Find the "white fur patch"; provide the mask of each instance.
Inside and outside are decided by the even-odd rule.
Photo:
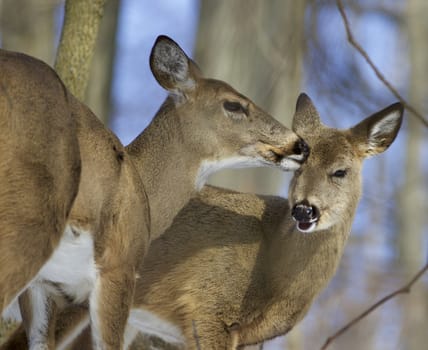
[[[280,168],[285,171],[294,171],[300,168],[301,164],[297,161],[301,161],[303,160],[303,156],[293,156],[293,158],[292,159],[288,158],[283,158],[280,163]]]
[[[35,344],[34,346],[30,346],[30,350],[49,350],[49,346],[46,344]]]
[[[92,338],[94,342],[94,346],[96,349],[100,349],[104,348],[101,345],[103,344],[101,332],[100,321],[98,317],[99,313],[98,308],[98,299],[100,288],[100,279],[98,278],[95,282],[94,288],[90,296],[90,303],[89,301],[90,309],[90,316],[91,324]]]
[[[124,340],[124,345],[123,347],[125,350],[129,348],[130,344],[131,346],[133,342],[137,336],[139,332],[139,330],[134,327],[133,327],[128,321],[125,329]]]
[[[380,134],[389,133],[393,132],[397,125],[398,120],[400,119],[401,113],[400,111],[394,111],[384,117],[375,124],[372,129],[370,134],[373,135]]]
[[[258,167],[272,164],[262,158],[258,159],[248,156],[235,156],[232,157],[215,161],[216,160],[205,160],[201,163],[196,179],[196,189],[199,191],[204,185],[208,179],[210,175],[222,169],[231,168],[235,168]]]
[[[129,326],[130,326],[142,333],[156,336],[164,340],[165,342],[177,344],[184,344],[185,340],[183,335],[178,327],[171,323],[160,318],[154,314],[146,310],[142,309],[132,309],[129,316],[128,321]],[[125,333],[125,338],[128,332],[128,337],[135,336],[135,331],[129,331]],[[128,340],[125,339],[125,343],[130,344]]]
[[[8,307],[3,311],[2,316],[3,319],[18,322],[22,322],[22,319],[19,306],[18,300],[18,296],[28,288],[28,286],[26,286],[18,295]]]
[[[304,157],[299,155],[291,157],[284,158],[276,165],[273,163],[268,161],[261,157],[257,158],[253,156],[236,155],[228,158],[217,160],[206,160],[202,161],[197,174],[195,185],[197,191],[199,191],[206,183],[210,175],[222,169],[245,168],[253,167],[253,168],[266,166],[279,168],[285,171],[290,171],[297,170],[301,165],[293,159],[300,160]]]
[[[47,310],[48,306],[47,304],[49,299],[47,290],[43,286],[42,284],[37,281],[33,282],[28,289],[28,292],[31,296],[32,321],[30,325],[28,336],[29,336],[29,346],[30,350],[48,349],[47,339],[46,338],[48,326],[48,317]]]
[[[38,277],[41,279],[59,284],[64,292],[76,302],[82,302],[86,300],[94,287],[94,283],[97,275],[97,271],[94,259],[94,254],[93,237],[91,233],[80,230],[67,226],[59,244],[52,256],[39,272]]]
[[[97,272],[94,259],[93,250],[93,242],[92,235],[88,232],[77,230],[67,226],[58,246],[50,258],[41,269],[37,275],[18,295],[15,299],[3,312],[2,317],[6,319],[12,319],[18,321],[22,320],[18,302],[18,296],[26,289],[36,285],[43,285],[42,281],[45,280],[50,282],[57,283],[61,286],[62,291],[77,302],[82,302],[87,299],[93,287]],[[46,289],[50,291],[55,290],[46,285]]]
[[[369,144],[369,149],[376,149],[378,146],[380,140],[384,139],[386,135],[392,134],[397,127],[397,124],[401,116],[401,111],[394,111],[384,117],[374,124],[370,131],[368,140]]]

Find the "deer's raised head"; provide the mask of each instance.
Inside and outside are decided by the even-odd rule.
[[[161,86],[170,92],[170,97],[167,101],[168,108],[173,108],[179,119],[179,123],[182,127],[182,140],[187,143],[188,149],[197,149],[199,153],[203,155],[203,167],[202,172],[207,176],[214,171],[224,167],[277,166],[285,170],[292,170],[297,169],[307,156],[308,150],[307,145],[293,132],[285,127],[247,98],[222,81],[204,78],[197,66],[174,41],[165,36],[159,36],[151,52],[150,65],[154,76]]]
[[[298,229],[303,232],[311,232],[317,230],[324,230],[338,223],[343,218],[350,218],[358,202],[361,190],[361,170],[363,158],[383,152],[389,147],[396,137],[402,122],[403,107],[401,103],[396,103],[372,115],[350,129],[342,130],[327,127],[321,123],[318,112],[309,97],[302,93],[299,97],[293,122],[293,130],[307,142],[311,150],[307,160],[295,174],[291,182],[289,192],[289,198],[292,209],[292,215]]]

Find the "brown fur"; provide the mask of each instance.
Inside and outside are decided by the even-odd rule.
[[[100,317],[103,321],[100,329],[102,340],[106,345],[116,349],[120,346],[121,336],[115,333],[124,327],[130,303],[132,299],[137,258],[144,255],[149,239],[148,210],[142,183],[136,170],[118,139],[109,131],[102,124],[88,109],[74,98],[71,94],[67,93],[68,105],[64,111],[58,111],[54,118],[60,118],[62,113],[69,113],[76,124],[75,131],[79,147],[75,152],[80,155],[82,167],[78,193],[71,210],[67,211],[68,216],[67,225],[93,233],[95,245],[95,259],[99,272],[100,293],[99,304],[107,306],[100,309]],[[28,329],[35,320],[32,314],[32,302],[26,297],[27,292],[19,298],[24,324]],[[25,257],[28,264],[41,266],[50,256],[45,253],[39,260],[27,258],[34,256],[30,251]],[[55,187],[48,191],[36,186],[36,191],[42,192],[42,199],[48,203],[52,201],[50,196],[55,195]],[[48,319],[54,324],[54,301],[48,300],[46,305],[49,309]],[[41,218],[56,218],[58,213],[46,210],[39,213]],[[66,178],[70,173],[68,164],[61,169],[60,177]],[[46,233],[41,225],[28,234]],[[112,284],[120,286],[120,294],[111,288]],[[51,236],[56,237],[56,244],[62,233],[57,231]],[[51,93],[53,98],[57,98],[58,92],[64,93],[62,89]],[[14,244],[27,244],[25,239],[21,242],[15,239]],[[61,163],[62,159],[58,156],[51,161]],[[63,128],[61,135],[73,131]],[[44,335],[49,338],[49,326]],[[32,140],[36,145],[41,137]],[[56,156],[56,150],[48,149]],[[48,243],[40,240],[40,244],[46,245]],[[30,248],[37,249],[37,243]],[[46,123],[45,128],[49,129],[50,125]],[[52,243],[51,251],[55,248]],[[58,86],[60,81],[56,77]],[[30,70],[33,61],[30,61]],[[139,215],[134,215],[135,210]],[[108,314],[103,313],[108,310]]]
[[[243,156],[252,159],[261,159],[264,165],[278,166],[282,160],[282,168],[297,168],[306,156],[306,146],[296,134],[282,125],[224,82],[203,78],[196,66],[170,38],[160,37],[153,48],[151,59],[151,65],[154,75],[161,85],[170,90],[170,96],[158,112],[150,126],[125,149],[119,143],[82,104],[70,96],[72,113],[77,122],[77,132],[82,162],[82,173],[79,190],[67,223],[77,229],[91,232],[94,238],[95,262],[100,274],[96,282],[96,305],[90,301],[91,319],[99,318],[98,346],[108,349],[121,349],[125,324],[133,294],[137,259],[142,260],[149,240],[149,224],[151,238],[156,238],[169,226],[175,215],[197,191],[196,185],[201,165],[204,161],[216,161]],[[35,334],[45,343],[52,341],[50,331],[55,322],[55,303],[46,302],[48,324]],[[21,296],[21,305],[26,331],[30,333],[35,321],[31,307],[36,304],[24,302],[25,296]],[[225,111],[224,102],[230,100],[245,106],[245,111]],[[146,195],[153,215],[149,223]],[[31,334],[29,342],[34,344]],[[27,293],[34,292],[31,287]]]
[[[346,130],[329,129],[320,123],[315,109],[309,99],[303,95],[299,100],[294,122],[294,129],[305,138],[311,148],[310,156],[291,180],[288,200],[278,197],[239,193],[219,188],[207,187],[181,211],[165,234],[152,243],[147,256],[139,271],[144,278],[137,281],[133,307],[147,310],[178,327],[184,335],[186,349],[202,349],[235,349],[239,346],[257,343],[286,333],[304,317],[314,299],[334,275],[348,237],[360,194],[362,160],[368,155],[385,150],[393,141],[400,127],[403,109],[401,105],[395,104],[379,112],[353,128]],[[299,232],[291,216],[291,207],[304,199],[317,206],[321,212],[315,231],[308,233]],[[344,178],[332,175],[341,168],[348,170]]]
[[[67,218],[78,190],[80,171],[80,160],[76,121],[73,116],[69,94],[53,70],[40,61],[25,55],[0,50],[0,227],[0,311],[4,310],[12,300],[36,274],[43,264],[50,256],[57,245],[64,229]]]
[[[196,325],[201,349],[235,349],[229,345],[233,334],[239,336],[239,345],[254,344],[287,333],[306,313],[316,295],[323,289],[335,272],[348,236],[360,195],[362,159],[368,155],[385,150],[395,138],[401,123],[402,107],[396,104],[376,114],[352,129],[342,130],[328,128],[320,123],[314,105],[305,97],[300,97],[293,127],[307,142],[311,148],[311,154],[291,181],[288,200],[276,197],[268,197],[237,193],[216,188],[207,188],[181,212],[165,235],[153,242],[144,264],[139,270],[146,278],[137,282],[134,306],[148,310],[179,327],[185,336],[187,349],[195,348],[192,320]],[[291,217],[289,208],[305,199],[318,207],[321,213],[316,231],[309,233],[298,232]],[[345,178],[335,178],[332,174],[339,169],[347,169]],[[377,123],[387,119],[390,114],[394,116],[388,127]],[[370,133],[376,128],[383,131],[373,135]]]

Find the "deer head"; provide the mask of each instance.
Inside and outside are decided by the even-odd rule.
[[[169,92],[169,97],[164,106],[165,114],[174,109],[180,130],[182,142],[186,144],[188,150],[197,152],[202,158],[202,165],[199,170],[198,188],[202,186],[208,175],[219,169],[227,167],[274,166],[286,170],[295,170],[306,157],[308,153],[307,145],[294,133],[285,127],[243,95],[239,93],[226,83],[218,80],[204,78],[197,66],[172,39],[165,36],[160,36],[155,43],[150,56],[150,65],[154,76],[161,86]]]
[[[325,230],[334,225],[344,218],[348,218],[353,215],[361,193],[361,172],[362,162],[366,157],[381,153],[387,149],[395,139],[402,122],[403,107],[401,103],[396,103],[374,114],[348,130],[341,130],[325,127],[321,122],[318,112],[309,97],[302,93],[298,99],[292,129],[308,142],[311,152],[307,160],[295,174],[291,182],[289,190],[289,198],[292,209],[292,215],[298,229],[303,232],[311,232],[319,230]]]

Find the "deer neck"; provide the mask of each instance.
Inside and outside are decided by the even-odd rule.
[[[267,245],[270,262],[264,266],[268,269],[265,274],[268,278],[269,284],[275,295],[286,295],[306,303],[318,294],[335,273],[340,260],[351,229],[355,208],[350,208],[352,213],[349,217],[326,230],[312,233],[300,233],[291,220],[285,220],[280,224],[280,228],[272,238]]]
[[[201,150],[190,149],[186,144],[186,140],[181,131],[180,118],[176,115],[175,109],[167,100],[156,115],[151,123],[127,148],[129,154],[143,182],[150,206],[151,218],[151,238],[154,239],[162,234],[167,229],[178,212],[197,191],[196,185],[199,168],[202,162]]]

